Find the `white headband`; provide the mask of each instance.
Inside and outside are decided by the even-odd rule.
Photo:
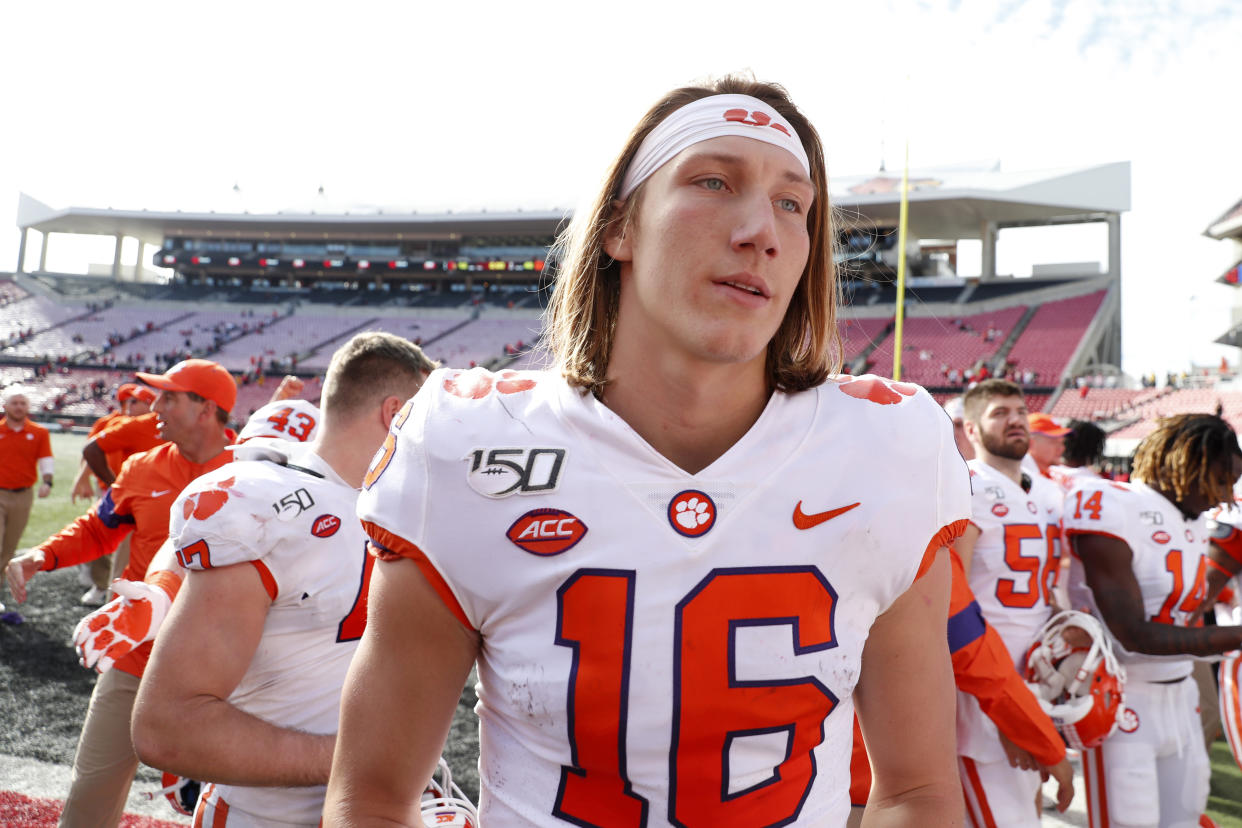
[[[795,156],[809,179],[810,169],[808,157],[797,133],[768,103],[750,96],[735,94],[722,94],[696,100],[674,111],[652,130],[642,142],[627,170],[621,188],[620,197],[623,201],[644,181],[680,152],[699,142],[722,136],[738,136],[756,139],[785,149]]]

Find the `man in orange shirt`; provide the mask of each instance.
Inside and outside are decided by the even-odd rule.
[[[93,440],[104,431],[130,418],[148,414],[156,398],[156,392],[151,388],[133,383],[124,383],[119,386],[117,391],[118,409],[110,412],[96,420],[89,431],[88,439]],[[83,457],[78,474],[74,481],[71,497],[75,502],[78,497],[94,499],[97,495],[92,484],[90,468]],[[114,477],[118,473],[122,464],[134,451],[128,446],[119,446],[105,454],[107,464]],[[98,494],[102,495],[102,487]]]
[[[106,429],[129,418],[148,414],[157,394],[150,388],[132,383],[123,383],[117,390],[118,409],[103,416],[94,423],[88,435],[91,440]],[[107,601],[109,583],[119,575],[128,561],[130,544],[126,538],[113,555],[100,558],[81,568],[87,573],[91,588],[81,597],[81,604],[99,606]],[[76,501],[79,497],[94,499],[96,494],[89,465],[83,457],[71,493],[71,501]],[[118,473],[125,459],[135,452],[127,448],[119,448],[106,454],[106,462],[113,475]],[[107,487],[101,483],[101,490]]]
[[[6,566],[13,557],[28,520],[33,503],[33,486],[42,478],[38,491],[39,498],[46,498],[52,487],[54,466],[48,429],[28,420],[29,400],[20,388],[14,388],[5,395],[4,416],[0,421],[0,567]],[[18,613],[5,611],[4,605],[0,602],[0,616],[6,623],[20,623],[22,619]]]
[[[140,415],[134,415],[111,424],[96,435],[83,447],[82,455],[91,471],[105,485],[111,485],[115,477],[114,470],[109,467],[109,455],[120,454],[125,457],[154,448],[167,440],[158,427],[158,418],[155,411]]]
[[[24,601],[27,582],[39,571],[47,571],[84,562],[112,552],[123,538],[132,533],[131,558],[123,573],[127,580],[144,581],[151,560],[168,535],[170,506],[189,482],[229,461],[227,419],[236,397],[236,384],[224,367],[206,360],[190,359],[173,366],[165,375],[138,374],[139,379],[161,391],[154,408],[160,435],[169,442],[126,460],[114,482],[97,504],[87,513],[35,549],[9,563],[5,573],[14,599]],[[64,828],[83,826],[115,826],[121,817],[128,792],[138,764],[129,735],[133,701],[150,652],[150,643],[133,650],[97,681],[75,756],[71,785],[60,824]],[[154,572],[151,582],[173,596],[180,581],[164,581]]]
[[[1062,463],[1066,437],[1072,430],[1060,424],[1045,412],[1033,412],[1028,415],[1030,438],[1028,453],[1023,460],[1023,470],[1033,475],[1037,474],[1052,480],[1051,467]]]

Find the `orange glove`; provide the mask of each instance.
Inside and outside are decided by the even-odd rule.
[[[153,640],[164,620],[179,587],[181,578],[173,572],[162,571],[154,574],[150,582],[119,580],[113,581],[112,588],[118,597],[99,609],[85,616],[75,628],[73,639],[82,666],[95,669],[101,673],[108,671],[119,660],[143,643]]]

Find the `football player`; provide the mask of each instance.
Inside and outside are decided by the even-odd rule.
[[[252,414],[238,436],[238,444],[257,437],[266,437],[283,439],[294,442],[310,442],[314,440],[321,417],[321,412],[314,404],[306,400],[286,398],[270,402],[261,407]]]
[[[1095,467],[1099,464],[1104,450],[1107,434],[1092,421],[1074,420],[1069,423],[1069,433],[1064,438],[1064,447],[1061,464],[1052,466],[1049,471],[1053,479],[1066,491],[1074,487],[1076,478],[1100,478],[1099,474]]]
[[[104,673],[137,646],[154,640],[187,571],[178,562],[174,549],[167,541],[152,558],[147,568],[146,581],[157,576],[166,587],[160,590],[143,581],[118,580],[112,585],[119,597],[99,610],[84,617],[75,628],[74,641],[82,666]],[[274,396],[273,400],[253,413],[238,436],[237,446],[255,437],[277,438],[291,442],[308,442],[316,437],[322,416],[318,408],[307,401]]]
[[[1069,581],[1070,597],[1075,606],[1086,605],[1104,622],[1116,642],[1118,659],[1126,669],[1126,706],[1121,725],[1099,748],[1084,752],[1083,763],[1089,813],[1094,825],[1183,827],[1196,826],[1207,801],[1210,770],[1198,714],[1198,689],[1191,677],[1193,656],[1209,656],[1242,647],[1242,626],[1187,627],[1205,597],[1209,538],[1204,511],[1233,499],[1232,486],[1242,472],[1242,456],[1234,430],[1222,418],[1204,414],[1183,414],[1160,420],[1157,429],[1142,441],[1135,453],[1132,484],[1083,478],[1067,496],[1063,523],[1073,549]]]
[[[218,826],[318,825],[329,768],[344,674],[365,624],[368,567],[364,533],[354,513],[357,491],[370,458],[383,441],[393,417],[434,367],[417,346],[389,333],[358,334],[334,354],[326,376],[321,431],[313,444],[258,438],[234,449],[235,462],[193,482],[174,503],[171,534],[180,564],[190,571],[159,635],[134,707],[134,748],[145,763],[185,777],[210,781],[199,801],[195,824]]]
[[[964,424],[964,412],[963,397],[955,396],[946,401],[943,405],[944,410],[949,416],[953,424],[955,441],[960,453],[965,460],[974,459],[974,449],[966,435]]]
[[[463,680],[477,657],[479,672],[481,818],[497,825],[841,825],[849,814],[848,771],[855,708],[868,741],[875,775],[867,815],[876,824],[958,824],[962,806],[953,762],[953,690],[946,636],[949,568],[945,549],[969,516],[968,478],[946,417],[922,388],[871,377],[836,376],[834,232],[822,148],[814,129],[779,87],[739,77],[670,92],[644,116],[557,257],[560,265],[546,326],[555,372],[438,371],[402,413],[368,473],[358,507],[377,555],[367,630],[349,673],[324,823],[414,822],[418,797],[437,760]]]
[[[1021,389],[1010,381],[992,378],[975,385],[964,396],[965,429],[976,456],[969,463],[973,491],[971,523],[954,546],[983,616],[1002,638],[1016,676],[1021,667],[1025,652],[1052,613],[1052,591],[1059,567],[1059,490],[1048,480],[1025,473],[1020,466],[1031,444],[1027,409]],[[1018,755],[970,694],[958,693],[958,752],[969,817],[979,827],[989,823],[988,813],[997,825],[1038,826],[1041,817],[1035,805],[1041,778],[1028,762],[1010,760]]]

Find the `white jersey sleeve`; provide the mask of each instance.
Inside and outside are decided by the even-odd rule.
[[[240,463],[231,463],[193,480],[177,498],[171,509],[170,536],[183,566],[194,571],[257,560],[265,556],[271,545],[267,537],[267,524],[274,515],[269,505],[273,491],[272,481],[265,475],[255,475],[262,467],[246,470],[253,473],[239,475]]]
[[[1077,479],[1064,500],[1063,527],[1067,538],[1083,533],[1105,535],[1128,542],[1132,514],[1128,487],[1105,479],[1084,477]]]

